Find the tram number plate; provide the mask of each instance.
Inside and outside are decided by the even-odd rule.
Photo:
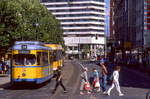
[[[28,50],[20,50],[19,53],[24,54],[29,54],[31,52]]]

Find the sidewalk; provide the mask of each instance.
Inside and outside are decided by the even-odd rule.
[[[0,74],[0,89],[4,87],[2,86],[10,82],[10,75],[2,74]]]

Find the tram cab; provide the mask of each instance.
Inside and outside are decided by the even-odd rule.
[[[36,84],[42,83],[52,78],[53,73],[52,66],[52,61],[49,60],[51,60],[50,57],[52,53],[52,48],[50,47],[46,47],[44,44],[44,43],[36,41],[16,41],[12,49],[12,59],[11,76],[11,81],[12,83],[21,82],[31,82],[38,83]]]

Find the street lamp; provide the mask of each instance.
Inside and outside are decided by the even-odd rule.
[[[22,20],[23,21],[24,21],[23,17],[21,13],[18,13],[18,16],[20,16]],[[23,42],[23,39],[22,30],[20,33],[20,37]]]
[[[35,24],[36,28],[36,30],[35,37],[37,41],[38,39],[38,33],[37,35],[38,31],[39,23],[37,23]]]

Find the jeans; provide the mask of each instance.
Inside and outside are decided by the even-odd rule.
[[[100,81],[100,84],[103,92],[106,91],[107,78],[107,75],[102,75],[102,77]]]

